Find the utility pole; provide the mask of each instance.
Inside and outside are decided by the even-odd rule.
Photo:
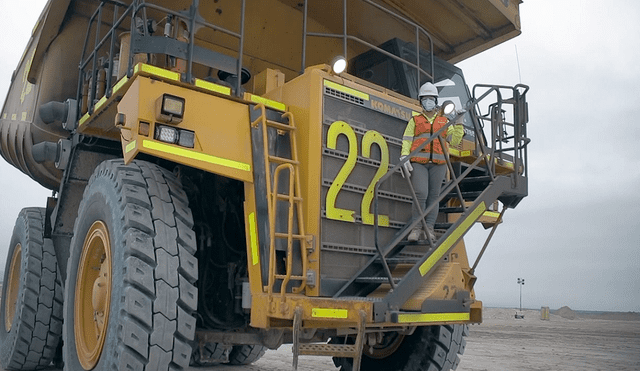
[[[519,284],[520,288],[520,311],[522,311],[522,286],[523,286],[525,282],[524,278],[517,278],[517,283]]]

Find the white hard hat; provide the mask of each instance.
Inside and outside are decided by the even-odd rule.
[[[433,96],[438,97],[438,91],[434,84],[430,83],[432,82],[428,82],[424,84],[420,87],[420,88],[418,96],[420,97],[427,96]]]

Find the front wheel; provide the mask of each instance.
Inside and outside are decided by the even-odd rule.
[[[194,285],[197,278],[196,241],[192,229],[193,221],[185,193],[173,175],[160,167],[144,162],[135,162],[126,166],[120,159],[103,162],[95,171],[85,189],[74,228],[74,236],[71,243],[66,283],[63,334],[64,343],[63,356],[66,370],[180,370],[188,367],[195,330],[195,313],[197,306],[197,289]]]
[[[468,335],[468,325],[447,325],[443,326],[430,326],[418,327],[412,335],[402,335],[393,332],[385,333],[380,343],[371,347],[366,345],[363,351],[360,371],[444,371],[455,370],[460,362],[458,354],[463,354],[466,344],[464,337]],[[342,371],[352,371],[353,362],[351,358],[334,358],[334,364]],[[342,342],[345,338],[332,339],[333,342]]]

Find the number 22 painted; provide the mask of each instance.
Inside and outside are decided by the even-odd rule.
[[[326,218],[350,222],[355,222],[355,211],[338,208],[335,205],[337,196],[357,163],[358,151],[357,138],[353,128],[343,121],[335,121],[329,128],[327,135],[327,147],[335,150],[338,136],[342,134],[346,136],[349,147],[347,159],[335,178],[327,193],[326,200]],[[361,215],[363,224],[374,225],[374,215],[370,212],[371,206],[374,196],[374,188],[376,183],[383,175],[387,173],[389,166],[389,155],[388,146],[384,138],[376,131],[372,130],[366,132],[362,139],[362,156],[370,159],[371,149],[374,143],[378,145],[381,151],[381,162],[379,167],[367,189],[361,203]],[[385,215],[378,215],[378,224],[382,226],[389,226],[389,218]]]

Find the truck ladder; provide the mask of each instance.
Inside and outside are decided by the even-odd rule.
[[[252,109],[260,111],[260,116],[251,123],[252,127],[262,126],[264,160],[265,164],[269,222],[269,268],[267,292],[273,295],[277,281],[281,279],[280,293],[283,297],[291,280],[300,281],[300,285],[292,288],[292,293],[301,293],[307,285],[308,253],[311,240],[305,233],[303,214],[303,200],[301,191],[296,138],[296,129],[293,114],[289,112],[283,113],[281,117],[288,121],[288,125],[268,119],[266,109],[263,104],[258,104]],[[271,154],[269,150],[269,128],[275,128],[278,135],[289,135],[290,158],[281,157]],[[276,240],[286,240],[286,266],[284,274],[279,274],[276,269]],[[286,231],[277,231],[278,200],[288,202]],[[298,241],[300,246],[302,275],[293,275],[294,241]],[[288,175],[288,186],[285,191],[280,191],[279,182],[280,175],[284,170]],[[294,230],[294,213],[297,229],[297,234]],[[276,166],[272,174],[272,166]]]
[[[299,355],[325,356],[338,357],[353,358],[353,366],[352,371],[359,371],[364,341],[366,320],[366,313],[360,309],[359,314],[359,320],[356,326],[356,337],[355,344],[330,344],[320,343],[300,344],[300,336],[302,325],[303,308],[297,307],[294,314],[293,331],[293,371],[297,371]]]

